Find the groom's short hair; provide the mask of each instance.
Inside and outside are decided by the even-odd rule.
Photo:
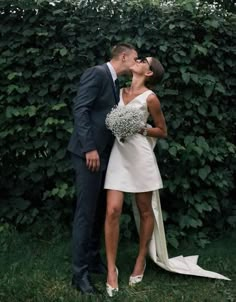
[[[134,46],[128,43],[119,43],[113,47],[111,51],[111,58],[116,58],[123,52],[131,51],[132,50],[136,50]]]

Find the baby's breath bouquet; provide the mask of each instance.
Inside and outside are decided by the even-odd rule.
[[[110,113],[108,113],[106,118],[105,123],[108,129],[112,131],[113,135],[119,138],[121,142],[124,142],[127,137],[137,133],[142,129],[145,125],[143,121],[143,113],[138,109],[133,107],[127,106],[116,106],[114,107],[113,107]]]

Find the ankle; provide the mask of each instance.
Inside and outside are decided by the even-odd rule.
[[[146,262],[146,257],[144,256],[138,256],[136,260],[136,264],[137,263],[144,266]]]
[[[132,273],[131,276],[142,275],[144,273],[146,266],[146,262],[145,257],[144,259],[140,259],[140,260],[137,259]]]
[[[108,270],[107,281],[107,285],[108,283],[111,287],[115,288],[118,287],[118,270],[115,266],[115,270],[112,270],[110,273]]]
[[[108,267],[108,271],[107,269],[108,273],[108,275],[111,274],[116,274],[116,270],[117,270],[116,266],[111,266],[113,267]]]

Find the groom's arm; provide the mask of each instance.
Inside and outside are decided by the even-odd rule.
[[[100,161],[98,152],[97,152],[93,134],[90,116],[93,109],[93,106],[99,92],[101,83],[101,78],[97,72],[95,68],[90,68],[84,72],[84,73],[81,77],[78,91],[77,95],[74,100],[74,105],[73,109],[75,128],[78,138],[82,146],[82,151],[85,155],[87,168],[93,171],[97,171],[100,166]]]
[[[77,95],[74,100],[73,113],[74,116],[75,130],[82,146],[82,152],[85,153],[96,149],[96,145],[93,137],[91,121],[90,116],[93,110],[93,106],[99,92],[100,88],[100,78],[95,68],[90,68],[84,72],[84,73],[81,77],[78,91]]]

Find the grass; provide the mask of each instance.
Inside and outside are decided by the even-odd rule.
[[[104,294],[100,296],[83,296],[70,286],[71,275],[70,238],[66,237],[51,241],[32,240],[28,234],[19,234],[15,232],[10,232],[4,240],[4,249],[0,249],[0,302],[90,302],[110,301],[135,302],[227,302],[232,302],[236,301],[236,291],[235,287],[236,273],[236,236],[231,234],[212,243],[204,249],[189,247],[180,249],[176,251],[171,251],[171,256],[200,254],[199,264],[206,269],[218,272],[232,279],[232,281],[226,281],[197,277],[187,276],[170,273],[158,267],[148,259],[145,275],[142,284],[134,288],[130,288],[127,283],[133,266],[137,249],[137,243],[126,243],[120,245],[117,264],[119,268],[119,281],[120,291],[118,296],[110,299],[105,294],[105,276],[92,275],[92,278],[96,285]]]

